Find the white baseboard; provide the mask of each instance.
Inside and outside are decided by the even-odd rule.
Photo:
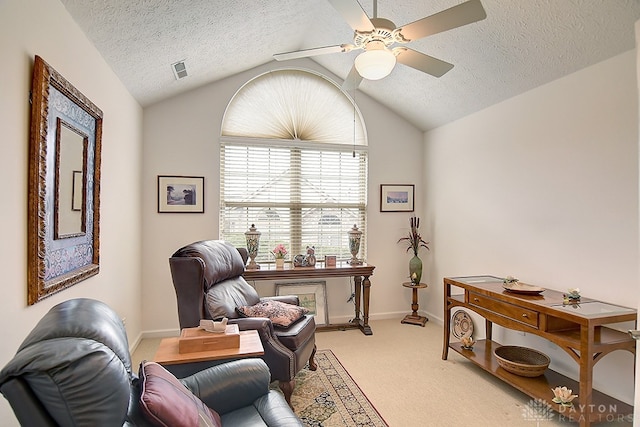
[[[434,315],[436,314],[419,311],[420,314],[427,317],[429,321],[438,325],[442,326],[444,325],[443,318],[439,316]]]
[[[142,340],[142,333],[140,333],[133,342],[130,342],[129,349],[130,354],[133,354]]]
[[[408,314],[410,314],[410,310],[402,311],[370,314],[369,320],[378,320],[397,319],[401,319]],[[437,324],[442,325],[443,323],[442,318],[431,313],[420,310],[419,309],[418,314],[422,316],[426,316],[429,320]],[[332,316],[329,320],[333,323],[349,323],[353,318],[353,314],[348,316]]]
[[[163,329],[165,330],[160,330],[144,331],[142,334],[143,339],[150,338],[155,338],[178,337],[180,334],[180,329]]]
[[[166,330],[161,330],[143,331],[139,334],[130,346],[130,353],[133,354],[142,340],[145,339],[163,338],[170,337],[176,337],[180,335],[180,329],[164,329]]]
[[[172,337],[176,337],[180,335],[180,329],[164,329],[162,330],[142,331],[130,345],[130,353],[133,354],[142,340],[149,339]],[[402,319],[405,315],[410,314],[406,311],[396,312],[378,313],[370,315],[369,321],[370,320]],[[419,310],[418,313],[422,316],[426,316],[430,322],[440,325],[443,325],[443,321],[442,317],[435,316],[433,313],[429,313]],[[351,316],[338,316],[330,318],[332,323],[348,323],[353,319],[353,315]]]
[[[396,312],[389,312],[387,313],[379,313],[370,315],[369,320],[382,320],[398,318],[402,318],[406,313]],[[330,316],[330,322],[335,324],[346,323],[350,322],[354,318],[354,314],[349,315],[337,316]],[[362,315],[360,317],[362,320]]]

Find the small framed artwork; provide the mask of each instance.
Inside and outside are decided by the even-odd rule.
[[[414,199],[415,187],[411,184],[404,185],[390,184],[380,184],[380,212],[414,212]]]
[[[336,267],[337,263],[337,257],[334,255],[326,255],[325,258],[325,267]]]
[[[308,309],[310,314],[314,315],[316,325],[325,325],[329,324],[326,296],[326,281],[314,281],[311,282],[276,283],[276,295],[296,295],[299,299],[300,305]]]
[[[204,177],[184,176],[158,176],[158,213],[204,213]]]

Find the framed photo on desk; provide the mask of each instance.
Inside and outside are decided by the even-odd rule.
[[[326,295],[326,281],[312,281],[308,282],[276,283],[276,295],[294,295],[298,297],[301,305],[309,310],[309,314],[314,315],[316,325],[329,325]]]

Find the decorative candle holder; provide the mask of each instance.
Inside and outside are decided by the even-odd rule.
[[[250,261],[246,268],[250,270],[256,269],[260,269],[260,265],[254,261],[258,253],[259,248],[259,244],[261,233],[256,228],[254,224],[252,224],[249,231],[245,232],[246,241],[246,245]]]
[[[360,247],[361,238],[363,233],[358,228],[355,223],[353,227],[348,233],[349,239],[349,245],[350,253],[352,254],[352,258],[347,262],[351,265],[363,265],[363,260],[356,258],[359,251]]]

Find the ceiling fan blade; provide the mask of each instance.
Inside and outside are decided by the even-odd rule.
[[[454,65],[449,63],[422,53],[405,47],[398,47],[393,49],[393,51],[396,56],[397,61],[402,64],[424,72],[436,77],[440,77],[452,69]]]
[[[358,88],[363,79],[357,71],[354,65],[345,79],[342,86],[342,89],[347,92],[352,91]]]
[[[403,39],[407,42],[435,34],[485,19],[487,15],[482,5],[480,0],[470,0],[466,2],[421,19],[403,26],[398,30]]]
[[[283,53],[274,54],[273,56],[275,60],[281,61],[299,58],[314,56],[333,53],[343,52],[347,52],[353,49],[353,45],[347,44],[341,44],[343,45],[338,45],[315,48],[306,49],[302,50]]]
[[[328,0],[332,5],[342,16],[354,31],[367,32],[372,32],[375,28],[369,18],[358,2],[355,0]]]

